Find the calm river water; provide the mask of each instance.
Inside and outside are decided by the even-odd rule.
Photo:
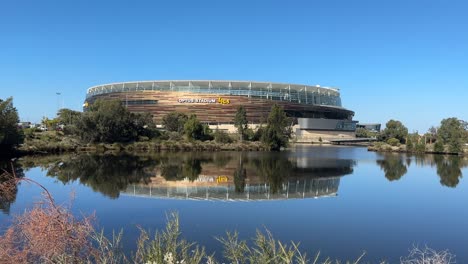
[[[208,252],[216,252],[216,257],[221,258],[221,245],[214,239],[229,231],[237,230],[242,238],[248,239],[254,236],[257,229],[268,228],[278,240],[300,242],[301,248],[311,254],[321,250],[321,255],[342,259],[354,259],[366,250],[366,260],[372,262],[384,259],[393,262],[406,255],[413,245],[428,246],[439,250],[448,249],[457,256],[457,263],[468,263],[468,181],[461,176],[468,174],[468,158],[436,156],[409,156],[401,154],[383,154],[368,152],[365,148],[325,146],[297,146],[280,153],[254,152],[208,152],[161,153],[149,156],[77,155],[33,158],[27,157],[16,162],[19,173],[43,184],[60,203],[70,201],[70,193],[75,192],[73,210],[78,214],[96,213],[99,226],[107,232],[124,229],[124,246],[133,251],[138,234],[137,226],[152,230],[164,228],[167,212],[178,211],[183,237],[207,247]],[[0,230],[4,230],[12,216],[32,206],[40,197],[41,189],[22,182],[13,201],[0,200]]]

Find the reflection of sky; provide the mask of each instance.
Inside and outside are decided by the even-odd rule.
[[[382,258],[395,261],[414,244],[426,245],[439,249],[449,249],[457,255],[457,263],[468,263],[468,253],[465,248],[468,243],[468,208],[465,203],[468,199],[468,183],[463,177],[456,188],[441,186],[435,167],[410,165],[406,174],[401,179],[390,182],[384,177],[383,172],[376,163],[377,155],[362,148],[315,148],[306,155],[332,157],[334,153],[342,159],[356,158],[353,175],[341,178],[337,197],[330,199],[306,199],[263,202],[229,202],[153,199],[123,196],[118,199],[113,200],[76,183],[65,185],[50,178],[41,176],[46,172],[35,169],[25,172],[27,176],[39,181],[52,192],[58,201],[64,201],[68,199],[70,191],[75,190],[76,196],[73,210],[88,213],[95,211],[100,225],[108,230],[124,228],[126,235],[126,244],[136,238],[136,224],[153,230],[163,226],[166,212],[175,210],[180,213],[182,232],[190,240],[195,240],[207,246],[209,250],[215,250],[218,257],[221,255],[219,243],[212,237],[223,235],[225,230],[238,230],[243,238],[252,237],[257,228],[267,227],[275,237],[285,241],[301,241],[301,248],[314,252],[320,250],[323,256],[328,255],[346,259],[356,258],[365,249],[368,253],[368,260],[373,262]],[[26,205],[31,204],[31,197],[38,197],[40,192],[38,188],[22,183],[16,202],[11,208],[11,213],[20,213]],[[7,217],[1,213],[0,222],[3,226]],[[467,176],[468,170],[465,166],[462,172]]]

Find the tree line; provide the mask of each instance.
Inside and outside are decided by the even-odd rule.
[[[386,124],[385,129],[380,132],[374,132],[359,128],[356,131],[356,137],[373,137],[392,146],[405,145],[408,152],[418,152],[422,153],[428,150],[432,150],[432,152],[441,153],[447,152],[454,153],[462,153],[464,144],[468,143],[468,122],[454,117],[443,119],[437,127],[433,126],[425,133],[421,135],[417,132],[409,133],[407,127],[401,122],[397,120],[389,120]]]
[[[208,125],[201,122],[195,114],[189,115],[179,112],[171,112],[163,117],[162,125],[164,129],[157,128],[150,113],[131,113],[119,100],[96,100],[85,112],[81,112],[68,109],[59,109],[56,118],[51,119],[45,118],[41,122],[50,130],[60,130],[64,135],[77,138],[84,144],[109,143],[123,143],[156,140],[175,140],[202,141],[213,140],[219,143],[231,143],[238,140],[223,130],[212,130]],[[249,128],[246,110],[243,106],[239,106],[233,121],[238,133],[239,141],[261,141],[269,150],[279,150],[283,147],[286,147],[291,136],[291,123],[281,106],[273,105],[267,120],[266,124],[256,129]],[[10,150],[23,142],[24,138],[33,138],[37,128],[22,129],[18,128],[19,119],[17,111],[13,106],[12,97],[4,101],[0,99],[0,137],[1,147]]]

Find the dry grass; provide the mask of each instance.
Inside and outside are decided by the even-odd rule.
[[[409,255],[407,257],[401,258],[401,264],[447,264],[456,263],[454,255],[447,250],[437,251],[426,246],[423,248],[419,248],[418,246],[414,246],[410,251]]]

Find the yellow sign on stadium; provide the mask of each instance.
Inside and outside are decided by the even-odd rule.
[[[228,181],[228,177],[226,176],[218,176],[216,180],[218,184],[219,183],[226,183]]]

